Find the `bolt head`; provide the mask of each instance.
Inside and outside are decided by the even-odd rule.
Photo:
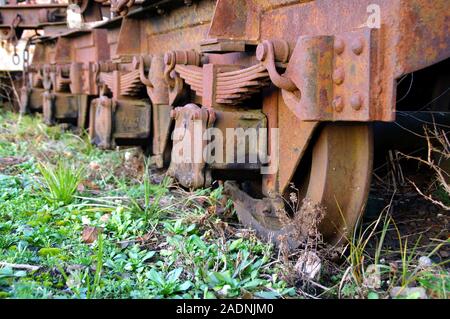
[[[164,58],[164,62],[167,66],[168,65],[172,64],[173,56],[172,52],[167,52],[168,53],[165,53]]]
[[[138,56],[133,56],[132,61],[132,68],[133,70],[137,70],[139,67],[140,61]]]
[[[333,80],[335,84],[339,85],[343,83],[345,78],[345,72],[343,68],[342,67],[338,67],[333,73]]]
[[[364,45],[363,41],[359,38],[353,41],[351,47],[352,50],[355,55],[359,55],[363,52],[364,46]]]
[[[344,108],[344,104],[343,99],[341,96],[337,96],[333,101],[333,106],[336,112],[342,112],[343,108]]]
[[[343,53],[345,49],[345,43],[342,39],[338,38],[334,40],[334,49],[336,53],[337,54],[339,55]]]
[[[262,43],[261,43],[257,46],[256,53],[256,57],[258,61],[262,61],[266,58],[267,52],[266,44]]]
[[[363,102],[362,98],[360,94],[354,94],[351,96],[350,103],[351,107],[355,110],[359,110],[362,106],[362,102]]]

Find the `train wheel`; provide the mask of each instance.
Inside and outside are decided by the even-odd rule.
[[[364,210],[371,181],[373,150],[373,144],[372,125],[356,123],[348,124],[326,124],[320,132],[318,138],[310,147],[312,147],[311,163],[303,167],[298,167],[306,176],[298,189],[304,189],[304,196],[314,203],[320,203],[325,209],[325,216],[320,225],[320,230],[325,240],[331,243],[338,243],[352,230]],[[288,241],[290,248],[299,244],[294,234],[294,226],[280,219],[279,209],[284,209],[284,200],[280,198],[276,199],[265,198],[261,199],[253,198],[243,191],[234,182],[229,182],[225,184],[225,191],[232,196],[235,203],[235,209],[241,222],[248,227],[255,229],[259,236],[277,243],[281,239],[280,234]]]

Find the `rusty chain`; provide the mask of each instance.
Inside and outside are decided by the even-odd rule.
[[[18,13],[15,18],[14,18],[10,27],[10,33],[8,36],[10,40],[14,47],[14,53],[12,57],[12,61],[14,65],[19,65],[20,61],[20,57],[17,52],[17,44],[18,40],[16,30],[19,25],[22,21],[22,18]]]

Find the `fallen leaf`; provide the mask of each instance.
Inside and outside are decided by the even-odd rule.
[[[90,244],[97,240],[98,236],[98,228],[94,227],[86,226],[83,230],[82,236],[82,240],[86,243]]]

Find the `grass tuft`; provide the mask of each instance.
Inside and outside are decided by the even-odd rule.
[[[44,197],[51,203],[61,203],[64,205],[69,205],[74,201],[77,188],[81,181],[84,170],[83,168],[75,168],[74,166],[63,160],[59,160],[55,166],[41,162],[38,164],[38,168],[43,178],[44,187],[40,188]]]

